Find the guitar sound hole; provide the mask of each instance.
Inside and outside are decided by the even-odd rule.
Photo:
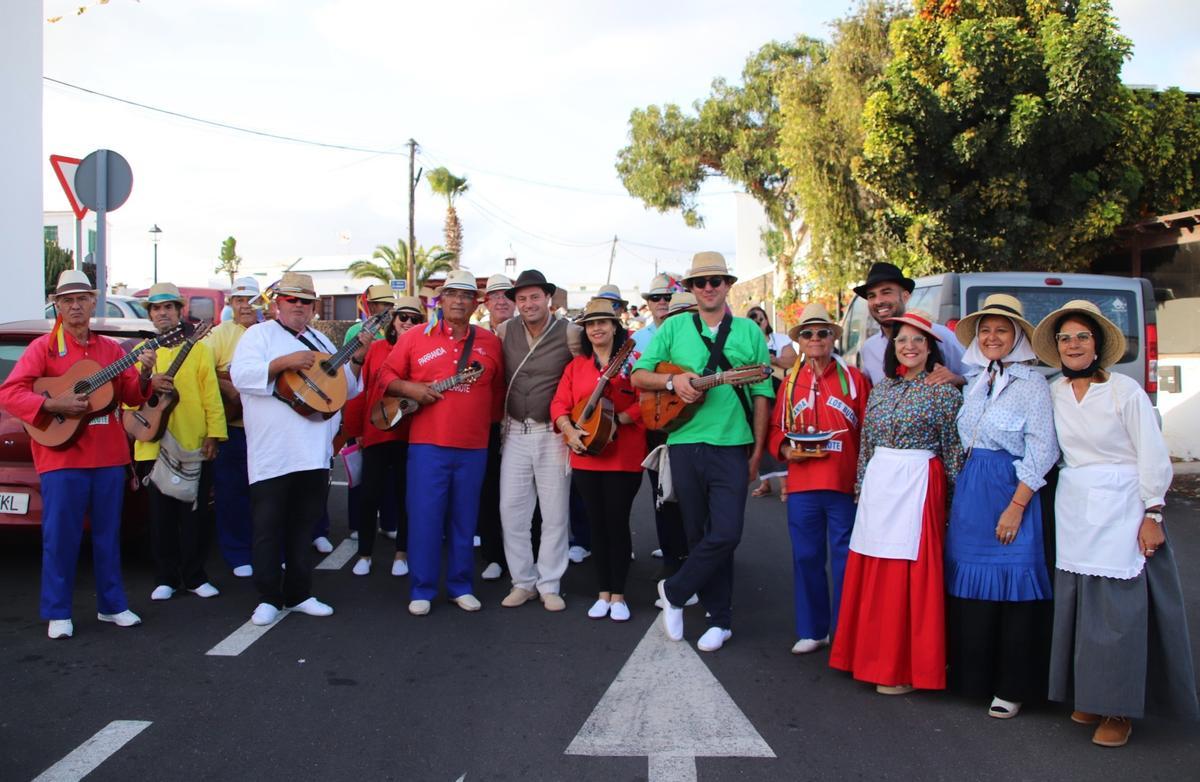
[[[159,398],[157,394],[150,397],[146,402],[146,406],[150,408],[156,408],[159,402]]]

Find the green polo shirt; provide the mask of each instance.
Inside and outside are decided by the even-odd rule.
[[[722,446],[746,445],[753,443],[753,434],[733,386],[721,385],[708,391],[692,419],[668,435],[668,445],[703,443]],[[709,360],[709,352],[696,329],[692,314],[680,314],[664,321],[635,365],[634,370],[643,369],[654,372],[657,364],[666,361],[701,375]],[[766,342],[759,327],[748,319],[735,317],[723,351],[733,367],[749,364],[769,364],[769,354]],[[774,395],[771,379],[767,377],[761,381],[744,387],[752,395],[772,399]],[[715,341],[717,331],[700,322],[709,339]]]

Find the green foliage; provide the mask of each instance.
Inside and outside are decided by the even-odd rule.
[[[47,240],[44,244],[44,283],[45,295],[48,296],[55,290],[59,276],[63,271],[73,268],[74,259],[72,251],[62,248],[55,242]]]
[[[398,238],[396,246],[378,245],[372,255],[372,260],[361,260],[353,262],[348,268],[350,276],[357,279],[375,279],[386,284],[394,279],[408,279],[408,246],[404,240]],[[418,246],[414,257],[416,293],[435,275],[452,270],[455,256],[439,246],[427,248]]]
[[[1143,186],[1132,206],[1129,217],[1134,220],[1200,208],[1200,102],[1191,100],[1176,87],[1160,92],[1141,90],[1134,91],[1125,132],[1124,146],[1128,161],[1140,169]]]
[[[231,289],[233,285],[242,260],[241,256],[237,254],[235,237],[231,236],[222,242],[218,257],[218,264],[214,270],[215,273],[223,273],[229,276]]]

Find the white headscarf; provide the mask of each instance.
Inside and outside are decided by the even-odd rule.
[[[982,393],[986,395],[990,392],[992,396],[998,396],[1008,382],[1011,375],[1003,370],[1007,365],[1038,359],[1024,331],[1015,320],[1008,318],[1016,334],[1014,343],[1008,354],[998,361],[991,360],[985,357],[978,343],[978,329],[984,318],[980,317],[976,322],[976,333],[963,357],[963,362],[983,368],[983,372],[977,374],[967,394]]]

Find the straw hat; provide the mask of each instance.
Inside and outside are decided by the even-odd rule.
[[[315,286],[311,275],[297,272],[287,271],[283,275],[278,284],[274,286],[273,294],[276,298],[288,296],[314,301],[318,298],[315,291]]]
[[[723,276],[729,278],[731,283],[737,279],[729,270],[725,259],[722,254],[712,251],[707,251],[694,254],[692,262],[692,267],[687,271],[682,279],[685,284],[693,278],[711,276]]]
[[[788,331],[788,335],[791,341],[799,342],[799,333],[807,327],[812,326],[826,326],[831,328],[835,339],[840,338],[842,334],[842,327],[832,320],[827,310],[822,304],[814,302],[807,305],[802,312],[800,322]]]
[[[581,315],[574,320],[578,324],[584,324],[591,321],[606,319],[619,322],[619,318],[614,312],[612,304],[612,300],[607,298],[595,297],[590,300],[585,307]]]
[[[920,330],[934,340],[940,342],[942,341],[933,331],[933,327],[934,321],[931,315],[921,310],[910,310],[901,316],[885,319],[885,323],[892,324],[896,326],[907,325]]]
[[[467,290],[478,295],[478,289],[475,276],[468,270],[459,268],[448,272],[445,282],[442,287],[442,290]]]
[[[67,269],[60,273],[55,290],[52,297],[68,294],[84,292],[96,294],[97,290],[85,273],[81,270]]]
[[[395,300],[395,293],[389,284],[372,284],[367,290],[367,301],[370,303],[381,303],[392,304]]]
[[[490,294],[494,292],[501,292],[512,289],[513,285],[512,281],[505,275],[501,274],[495,274],[489,277],[486,285],[485,294]]]
[[[606,284],[601,286],[596,297],[609,300],[618,303],[622,307],[627,305],[628,301],[624,299],[618,286],[613,284]]]
[[[236,279],[229,295],[231,297],[247,297],[254,298],[260,295],[260,287],[258,281],[253,277],[241,277]]]
[[[1088,300],[1071,300],[1042,319],[1034,331],[1032,342],[1034,349],[1040,360],[1052,367],[1059,368],[1061,364],[1055,337],[1059,323],[1066,315],[1077,314],[1086,316],[1095,321],[1103,334],[1103,351],[1100,355],[1100,366],[1106,368],[1117,362],[1126,351],[1126,339],[1119,327],[1103,315],[1098,306]]]
[[[651,281],[649,289],[641,294],[644,300],[653,295],[670,295],[675,292],[672,288],[672,281],[670,276],[665,274],[659,274]]]
[[[415,296],[400,296],[395,299],[394,311],[405,310],[409,310],[424,315],[425,313],[425,308],[420,298]]]
[[[963,346],[969,346],[975,337],[979,320],[988,315],[994,315],[1008,318],[1019,326],[1025,334],[1027,340],[1032,344],[1034,330],[1034,326],[1023,318],[1023,306],[1017,298],[1007,294],[997,293],[988,296],[980,310],[970,314],[961,319],[955,328],[955,336]]]
[[[667,315],[668,318],[674,315],[686,312],[691,312],[697,310],[697,301],[693,293],[687,292],[677,292],[672,295]]]
[[[178,288],[175,284],[168,282],[160,282],[153,285],[149,290],[147,298],[147,304],[157,304],[171,302],[182,304],[184,300]]]

